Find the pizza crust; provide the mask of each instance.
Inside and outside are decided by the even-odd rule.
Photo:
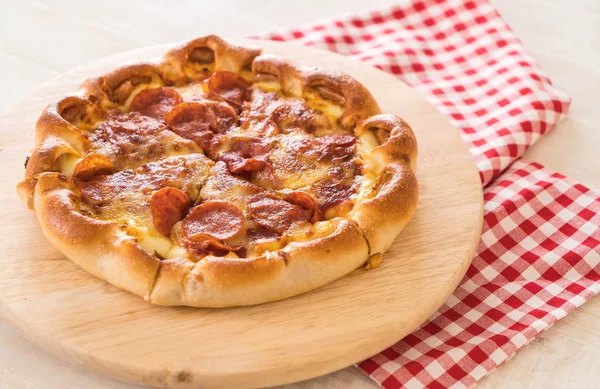
[[[219,307],[256,304],[282,299],[302,293],[326,284],[347,274],[363,264],[368,258],[368,246],[361,232],[354,223],[341,218],[329,220],[334,230],[323,238],[302,242],[292,242],[283,249],[252,258],[234,258],[207,256],[195,264],[181,258],[161,260],[143,250],[136,240],[119,229],[116,223],[89,218],[79,213],[63,176],[56,173],[47,173],[40,176],[34,195],[34,206],[43,231],[48,240],[72,261],[90,273],[153,303],[161,305],[184,305],[200,307]]]
[[[369,243],[369,254],[374,255],[378,253],[384,254],[411,218],[416,208],[418,200],[418,184],[414,174],[407,164],[394,162],[387,165],[381,172],[377,187],[371,193],[372,197],[358,202],[354,207],[349,216],[358,226],[363,233],[365,238]]]
[[[342,277],[363,264],[368,258],[368,246],[360,231],[354,223],[344,219],[332,219],[333,232],[320,239],[304,242],[292,242],[283,249],[252,258],[233,258],[209,256],[194,264],[177,259],[162,261],[157,279],[150,297],[151,302],[161,305],[185,305],[201,307],[221,307],[239,305],[249,305],[278,300],[309,291]]]
[[[159,259],[143,250],[134,238],[129,236],[119,229],[116,223],[94,219],[80,214],[72,198],[72,193],[68,188],[65,177],[57,173],[45,173],[40,176],[35,191],[33,204],[43,232],[47,239],[68,258],[88,272],[120,288],[142,297],[147,297],[151,291],[160,263]]]
[[[214,35],[194,40],[168,52],[162,61],[123,66],[106,75],[86,80],[78,91],[47,107],[37,122],[35,148],[26,166],[25,179],[17,187],[19,196],[36,214],[45,235],[52,244],[82,268],[114,285],[160,305],[186,305],[200,307],[220,307],[255,304],[282,299],[317,288],[349,273],[363,264],[372,255],[385,252],[412,216],[418,200],[418,186],[415,176],[417,150],[415,137],[408,125],[394,115],[382,115],[375,99],[363,85],[345,74],[319,69],[303,68],[277,57],[260,54],[260,49],[233,45]],[[85,216],[79,210],[59,165],[85,156],[88,146],[78,127],[90,129],[112,108],[127,108],[136,93],[148,86],[184,85],[202,78],[213,71],[253,72],[257,78],[276,79],[286,95],[302,98],[317,93],[337,102],[344,110],[339,120],[342,127],[365,133],[371,144],[361,155],[365,163],[364,182],[354,200],[355,206],[346,217],[331,219],[332,232],[309,241],[289,243],[280,250],[249,258],[207,256],[195,263],[185,258],[161,259],[143,249],[134,237],[129,235],[114,222],[104,221]]]
[[[418,183],[416,177],[417,142],[412,129],[401,118],[387,114],[380,114],[371,117],[357,124],[356,131],[359,137],[367,135],[375,138],[379,141],[379,145],[369,150],[362,157],[365,162],[366,171],[365,180],[357,201],[349,216],[361,229],[370,246],[370,255],[385,252],[412,217],[418,202]]]

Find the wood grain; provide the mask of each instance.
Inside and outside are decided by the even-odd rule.
[[[106,55],[142,45],[158,44],[216,31],[242,37],[277,28],[287,29],[345,13],[362,13],[396,4],[398,0],[345,0],[342,8],[338,0],[305,0],[301,2],[225,0],[214,2],[151,0],[106,0],[101,3],[70,0],[22,0],[2,3],[0,18],[0,91],[0,111],[14,103],[43,82],[69,69]],[[600,69],[596,65],[600,59],[600,3],[596,0],[491,0],[556,86],[574,99],[569,116],[525,154],[528,159],[538,161],[591,187],[600,188],[600,176],[597,171],[600,111],[595,108],[600,98]],[[600,372],[596,367],[600,362],[600,298],[594,298],[548,330],[476,386],[482,389],[509,388],[599,388]],[[8,324],[0,320],[0,389],[59,389],[75,387],[90,389],[136,389],[142,387],[116,381],[59,359],[26,341]],[[378,388],[376,384],[352,366],[332,374],[287,386],[286,389],[345,388]],[[67,59],[57,64],[57,58]],[[0,150],[0,160],[5,153]]]
[[[383,267],[373,271],[358,270],[345,278],[312,292],[283,301],[252,307],[217,309],[170,308],[153,306],[85,273],[48,245],[41,233],[33,216],[17,202],[14,186],[22,174],[22,162],[32,141],[32,129],[37,116],[45,104],[74,89],[85,77],[100,73],[123,62],[146,59],[164,52],[166,47],[154,47],[113,56],[58,77],[0,116],[0,145],[5,151],[6,174],[0,183],[1,219],[11,221],[0,226],[0,234],[10,242],[0,275],[0,314],[34,342],[59,356],[91,367],[101,372],[123,379],[155,386],[237,388],[282,384],[325,374],[361,360],[385,348],[413,330],[436,310],[454,289],[468,267],[478,241],[482,218],[482,198],[478,175],[469,152],[456,131],[441,114],[414,91],[391,76],[341,56],[312,49],[271,42],[261,42],[266,52],[281,54],[301,64],[347,71],[371,89],[384,111],[401,115],[412,125],[420,144],[418,175],[421,192],[420,204],[412,221],[387,253]]]

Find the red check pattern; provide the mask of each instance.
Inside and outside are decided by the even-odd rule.
[[[353,57],[397,76],[420,92],[453,122],[469,145],[480,172],[482,183],[487,184],[566,114],[570,101],[568,97],[553,88],[549,80],[497,12],[487,1],[451,1],[441,0],[413,1],[404,5],[358,17],[348,17],[289,31],[267,34],[266,38],[284,41],[293,40],[306,45],[319,47]]]
[[[358,367],[385,388],[468,388],[488,374],[541,332],[600,291],[600,195],[534,163],[518,160],[524,151],[566,114],[571,99],[555,89],[497,12],[487,1],[411,0],[403,5],[361,16],[346,17],[284,32],[271,33],[264,38],[298,42],[327,49],[356,58],[395,75],[418,90],[459,128],[476,161],[485,190],[485,211],[483,232],[476,256],[461,284],[439,311],[416,331],[388,349],[360,363]]]
[[[360,363],[358,367],[386,388],[468,388],[493,370],[536,336],[600,291],[600,195],[579,184],[575,184],[559,174],[553,173],[536,163],[529,163],[519,160],[497,179],[495,184],[485,190],[485,212],[482,236],[476,255],[460,286],[432,318],[419,329],[388,349]]]

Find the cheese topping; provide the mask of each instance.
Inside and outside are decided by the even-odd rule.
[[[76,165],[83,159],[79,156],[74,154],[64,154],[59,157],[56,162],[58,166],[58,170],[63,174],[67,176],[71,176],[74,172]]]
[[[202,81],[179,87],[164,87],[156,76],[151,82],[134,86],[120,108],[124,113],[112,113],[84,134],[86,145],[86,155],[64,154],[56,161],[62,173],[71,177],[85,156],[96,154],[113,162],[116,172],[87,179],[94,171],[73,178],[84,214],[103,220],[112,220],[126,233],[136,238],[142,248],[163,258],[181,257],[196,261],[209,254],[235,258],[260,255],[266,251],[274,251],[294,242],[303,242],[324,237],[333,232],[334,226],[329,219],[347,215],[357,198],[363,196],[373,184],[379,167],[369,154],[379,144],[372,132],[354,133],[338,124],[344,110],[335,100],[324,99],[316,90],[307,90],[303,99],[285,96],[278,81],[268,80],[252,82],[252,73],[246,70],[237,74],[217,71]]]
[[[189,155],[166,158],[160,161],[148,163],[135,170],[125,170],[112,175],[98,176],[89,181],[76,181],[75,185],[79,188],[82,209],[88,214],[98,219],[115,221],[119,226],[131,235],[137,238],[140,245],[151,253],[155,252],[164,257],[168,257],[168,253],[171,248],[171,239],[160,234],[155,226],[150,211],[150,199],[157,190],[166,187],[172,187],[180,189],[192,200],[196,200],[213,164],[210,160],[201,154],[189,154]]]

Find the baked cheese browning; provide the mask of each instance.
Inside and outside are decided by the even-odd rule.
[[[244,212],[248,211],[247,210],[250,198],[259,193],[265,192],[265,189],[236,175],[231,174],[228,170],[224,162],[218,161],[211,169],[210,174],[200,192],[200,198],[203,200],[222,200],[229,201]]]
[[[280,191],[301,190],[308,193],[316,198],[320,211],[327,214],[328,218],[343,215],[351,205],[350,197],[354,194],[359,183],[361,171],[360,162],[355,155],[356,137],[348,134],[342,135],[332,134],[319,137],[293,135],[279,135],[269,138],[232,140],[231,151],[221,155],[220,159],[226,163],[229,171],[247,178],[257,185],[270,190]],[[331,209],[341,204],[345,202],[340,212]]]
[[[121,96],[130,113],[111,112],[92,132],[84,132],[90,152],[84,159],[74,158],[71,162],[84,202],[91,206],[90,212],[100,219],[120,220],[145,248],[154,250],[163,257],[179,256],[185,251],[172,249],[165,238],[171,237],[177,247],[191,252],[194,261],[208,254],[237,256],[260,255],[265,251],[280,249],[290,242],[304,239],[315,234],[315,223],[347,214],[352,207],[352,199],[361,173],[356,156],[362,141],[338,123],[342,108],[313,90],[305,92],[306,100],[284,95],[277,83],[261,81],[253,85],[244,77],[231,72],[214,72],[202,81],[182,88],[157,86],[155,81],[131,89],[129,97]],[[139,171],[126,170],[170,155],[203,151],[217,163],[207,175],[202,194],[186,192],[177,186],[148,185],[141,189],[138,181],[144,175]],[[224,237],[209,228],[216,215],[226,220],[241,220],[232,237]],[[202,211],[213,206],[214,215]],[[233,218],[235,208],[243,218]],[[95,176],[110,174],[114,175],[94,180]],[[320,233],[328,229],[321,222]],[[200,205],[190,208],[193,201]]]
[[[120,225],[126,232],[137,238],[141,246],[151,253],[156,252],[163,257],[168,257],[172,242],[168,238],[170,229],[186,215],[189,203],[198,199],[201,187],[207,176],[213,163],[202,154],[189,154],[189,155],[169,157],[160,161],[147,163],[135,170],[126,170],[110,175],[98,176],[86,181],[74,179],[74,184],[77,190],[82,213],[101,220],[113,221]]]
[[[86,142],[87,153],[82,156],[75,154],[65,154],[57,160],[59,171],[64,174],[70,176],[77,169],[77,165],[85,155],[96,154],[103,156],[111,161],[117,171],[136,168],[147,162],[160,160],[165,157],[193,153],[202,153],[201,149],[192,141],[183,138],[168,129],[166,125],[154,119],[136,112],[109,115],[106,121],[101,122],[97,128],[89,132],[82,132]]]
[[[355,176],[362,171],[355,166],[357,139],[353,132],[343,128],[338,123],[342,108],[334,102],[324,99],[317,92],[307,91],[312,103],[284,94],[277,82],[260,80],[256,82],[246,90],[249,100],[242,105],[240,116],[240,126],[230,128],[220,140],[219,150],[212,149],[209,155],[226,163],[229,172],[241,176],[266,189],[276,191],[306,189],[307,193],[317,196],[322,213],[339,204],[341,195],[347,196],[346,209],[350,203],[349,198],[354,192]],[[344,182],[344,187],[334,187],[336,197],[332,200],[327,198],[328,191],[332,192],[330,182],[335,180]],[[329,212],[328,215],[339,215],[345,212]],[[322,183],[311,190],[310,186]]]
[[[253,232],[254,236],[266,238],[273,237],[277,238],[287,231],[294,222],[306,222],[310,220],[312,216],[311,210],[289,202],[272,195],[258,195],[251,199],[249,206],[249,212],[252,216],[254,227]]]
[[[347,213],[351,211],[354,205],[353,197],[356,193],[356,183],[348,184],[329,179],[321,181],[306,188],[306,191],[311,194],[319,205],[321,211],[326,219],[330,219],[336,217],[344,217]]]
[[[256,157],[264,159],[269,168],[256,172],[253,178],[256,183],[264,187],[277,190],[288,189],[293,190],[309,186],[327,178],[331,172],[333,166],[337,165],[340,170],[351,166],[342,162],[352,160],[355,138],[351,135],[327,135],[317,138],[305,135],[279,135],[272,138],[269,152],[264,156]]]
[[[339,125],[338,121],[341,114],[340,108],[331,103],[318,98],[316,94],[311,95],[313,100],[304,100],[291,96],[286,96],[280,89],[277,83],[260,81],[255,83],[248,89],[249,101],[245,104],[241,115],[242,127],[247,129],[263,121],[268,121],[276,125],[279,130],[284,133],[298,132],[312,134],[319,136],[336,133],[341,134],[349,133]]]
[[[198,260],[209,254],[220,256],[234,254],[238,257],[261,255],[265,250],[276,250],[282,247],[289,241],[294,241],[294,236],[305,237],[310,235],[311,223],[322,219],[322,215],[315,202],[308,194],[300,192],[285,194],[269,191],[229,172],[224,162],[217,162],[212,168],[209,176],[203,186],[195,206],[182,222],[173,228],[172,238],[178,245],[191,251],[193,260]],[[305,226],[302,231],[298,230],[299,225]]]

